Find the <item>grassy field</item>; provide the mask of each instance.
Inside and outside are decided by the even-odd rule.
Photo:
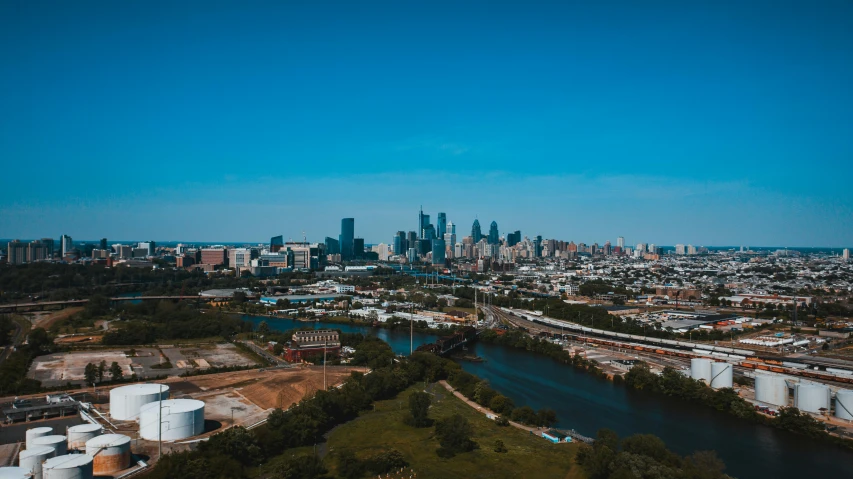
[[[325,462],[334,476],[336,463],[335,452],[349,450],[361,458],[392,449],[400,451],[419,478],[548,478],[579,479],[584,477],[580,467],[572,462],[578,446],[573,444],[554,444],[512,427],[499,427],[491,420],[480,414],[439,386],[430,387],[430,391],[436,393],[430,411],[430,418],[438,419],[458,413],[467,418],[474,428],[474,440],[481,446],[474,451],[446,459],[439,458],[435,451],[439,447],[433,428],[415,428],[404,424],[403,420],[408,411],[408,395],[422,387],[407,390],[394,399],[376,403],[376,410],[363,413],[361,417],[335,429],[329,437]],[[499,439],[503,441],[509,452],[494,453],[494,442]]]

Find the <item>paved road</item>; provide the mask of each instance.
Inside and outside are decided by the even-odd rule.
[[[250,341],[241,340],[239,342],[245,345],[274,365],[289,365],[290,363],[272,354]]]

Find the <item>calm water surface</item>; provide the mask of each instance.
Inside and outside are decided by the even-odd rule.
[[[670,449],[683,455],[699,450],[715,450],[727,465],[727,472],[739,478],[793,478],[814,477],[853,478],[853,453],[768,427],[737,420],[730,416],[685,401],[633,390],[591,376],[542,356],[495,344],[475,343],[469,350],[487,360],[481,363],[461,362],[463,369],[491,382],[492,387],[509,397],[518,405],[528,405],[534,408],[548,407],[555,410],[560,421],[557,427],[571,429],[592,437],[599,428],[609,428],[624,436],[639,433],[649,433],[661,437]],[[261,317],[245,317],[256,324],[265,319],[272,329],[283,330],[308,327],[340,329],[345,332],[358,332],[375,335],[389,343],[395,352],[407,354],[409,350],[409,331],[393,331],[362,326],[316,322],[309,323],[286,319],[273,319]],[[414,346],[434,341],[435,335],[414,333]]]

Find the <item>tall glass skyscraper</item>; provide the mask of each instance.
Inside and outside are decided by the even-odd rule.
[[[490,227],[488,238],[488,243],[495,245],[499,244],[499,237],[498,226],[496,221],[492,221]]]
[[[475,220],[472,227],[472,233],[471,235],[473,239],[474,244],[478,243],[482,238],[483,237],[478,219],[475,219]]]
[[[444,238],[445,233],[447,233],[447,223],[446,214],[442,212],[439,212],[437,222],[437,238]]]
[[[407,242],[406,233],[403,231],[398,231],[394,238],[393,244],[394,249],[394,253],[398,255],[403,254],[407,251]]]
[[[443,239],[433,239],[432,242],[432,265],[445,265],[445,253],[446,247],[445,243]]]
[[[341,224],[341,232],[339,240],[342,260],[350,260],[354,258],[354,218],[343,218]]]

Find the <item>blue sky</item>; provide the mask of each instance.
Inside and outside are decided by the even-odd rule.
[[[216,241],[266,241],[274,234],[318,240],[339,234],[340,217],[356,217],[356,234],[371,242],[388,242],[395,231],[414,229],[420,204],[434,217],[441,210],[467,234],[475,215],[486,225],[496,219],[501,230],[590,243],[625,237],[628,243],[724,245],[853,246],[853,34],[853,3],[844,1],[582,2],[51,2],[5,1],[0,6],[0,237],[55,237]]]

